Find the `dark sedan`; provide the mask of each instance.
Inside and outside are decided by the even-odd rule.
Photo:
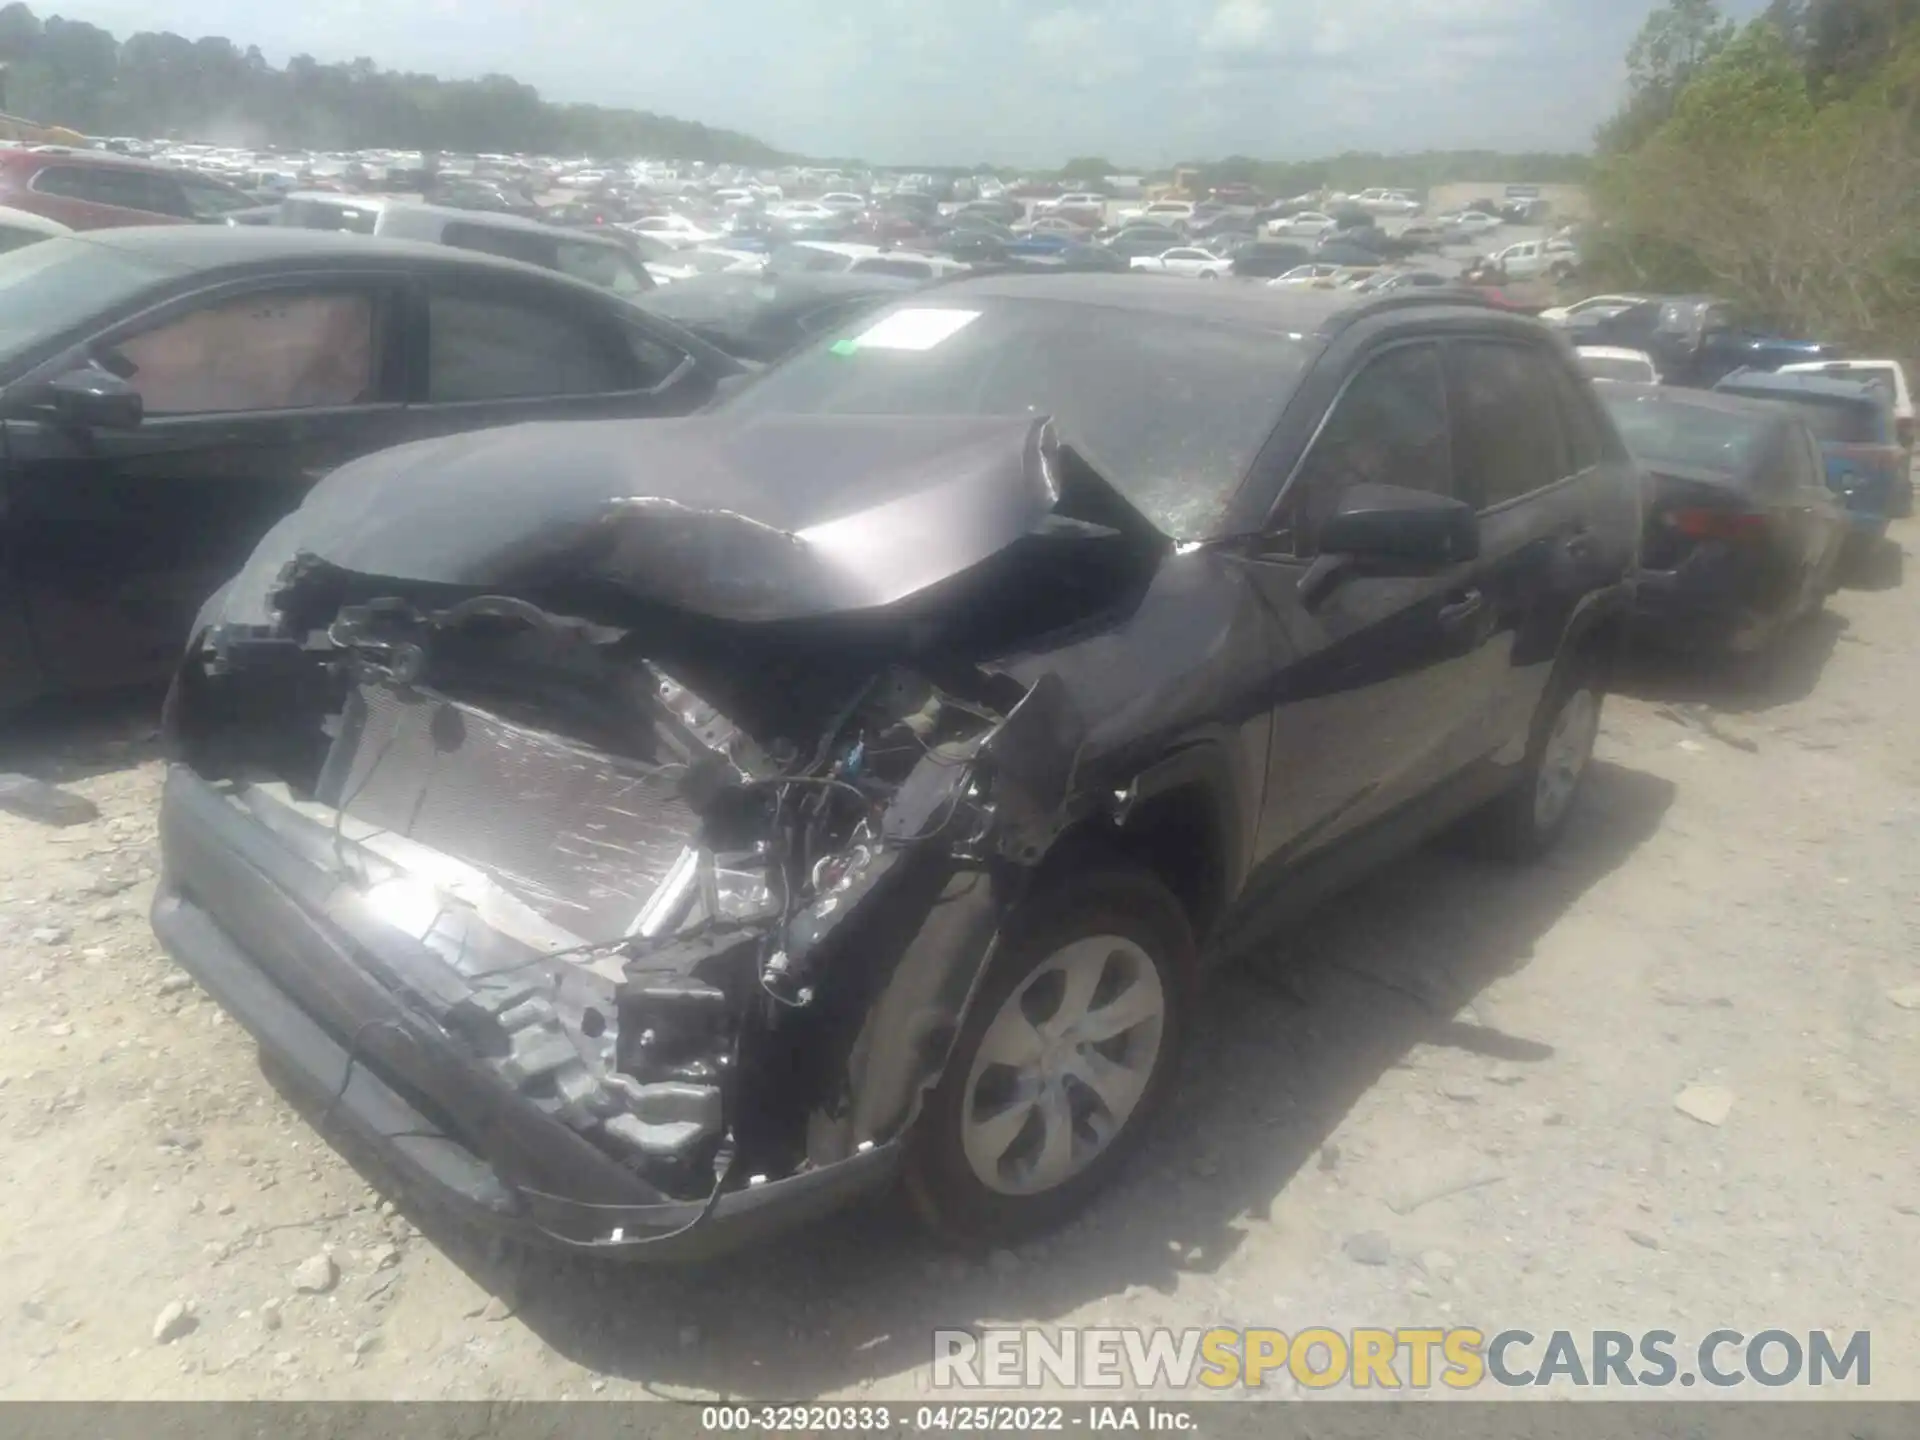
[[[1309,263],[1313,257],[1310,247],[1299,242],[1257,239],[1253,243],[1235,252],[1232,262],[1233,274],[1253,278],[1276,278],[1302,264]]]
[[[1831,589],[1848,532],[1847,515],[1828,490],[1818,444],[1804,423],[1784,407],[1704,392],[1600,380],[1594,383],[1623,439],[1650,479],[1637,606],[1645,638],[1677,648],[1759,650],[1796,619],[1820,607]]]
[[[1101,243],[1115,254],[1129,259],[1161,255],[1167,250],[1187,243],[1184,235],[1168,227],[1148,224],[1138,224],[1125,227]]]
[[[682,1254],[819,1212],[898,1175],[939,1232],[1003,1243],[1063,1221],[1112,1178],[1174,1082],[1201,956],[1264,935],[1369,865],[1464,817],[1496,853],[1535,855],[1564,832],[1588,767],[1638,535],[1637,475],[1589,388],[1544,327],[1453,297],[1297,294],[1145,276],[970,276],[907,297],[757,376],[698,418],[519,428],[388,451],[332,475],[203,612],[167,707],[170,754],[154,924],[163,942],[304,1089],[405,1178],[475,1217],[596,1254]]]
[[[318,478],[345,461],[403,441],[525,420],[678,414],[699,407],[739,364],[700,340],[600,289],[547,271],[456,249],[285,227],[121,229],[43,243],[0,257],[0,423],[4,423],[4,597],[0,608],[0,708],[41,694],[162,679],[173,664],[195,609]]]
[[[914,288],[916,282],[885,275],[802,272],[725,273],[692,277],[662,288],[639,301],[648,310],[692,332],[732,356],[760,364],[772,363]]]

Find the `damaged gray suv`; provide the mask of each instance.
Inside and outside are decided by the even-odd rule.
[[[975,277],[903,298],[686,420],[528,425],[406,445],[335,471],[202,612],[171,695],[156,930],[168,949],[259,1041],[282,1075],[407,1184],[474,1217],[568,1248],[643,1256],[699,1253],[828,1209],[897,1178],[939,1232],[970,1241],[1014,1239],[1064,1219],[1113,1176],[1173,1080],[1201,961],[1237,933],[1284,947],[1288,918],[1380,858],[1459,821],[1508,854],[1535,853],[1561,833],[1587,768],[1641,522],[1632,467],[1563,345],[1537,324],[1447,294],[1203,293],[1177,281],[1087,275]]]

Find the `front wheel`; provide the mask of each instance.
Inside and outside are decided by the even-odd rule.
[[[1008,918],[1000,947],[961,1028],[945,1070],[910,1136],[905,1171],[908,1193],[934,1231],[964,1243],[1014,1242],[1065,1221],[1111,1180],[1163,1099],[1177,1064],[1195,947],[1183,910],[1159,880],[1141,868],[1119,867],[1075,874],[1037,894]]]

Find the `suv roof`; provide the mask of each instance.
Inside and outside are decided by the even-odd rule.
[[[1842,400],[1886,402],[1892,398],[1882,387],[1869,380],[1851,380],[1832,376],[1799,372],[1790,374],[1742,368],[1728,373],[1717,382],[1715,388],[1720,391],[1777,392],[1784,397],[1799,394]]]
[[[54,237],[44,244],[84,243],[117,250],[178,272],[211,270],[232,266],[272,266],[286,261],[348,264],[373,258],[418,264],[476,266],[538,276],[553,283],[573,286],[601,296],[607,291],[548,269],[459,247],[294,227],[238,226],[150,226],[88,232],[73,242]]]
[[[1215,323],[1287,333],[1312,333],[1329,337],[1368,317],[1399,310],[1450,308],[1519,325],[1537,324],[1494,306],[1472,292],[1434,287],[1372,295],[1346,291],[1257,287],[1206,287],[1183,279],[1130,272],[1039,273],[1008,271],[958,277],[938,284],[938,293],[976,294],[1017,299],[1041,299],[1149,313],[1193,316]]]
[[[111,152],[55,146],[35,146],[0,150],[0,170],[33,172],[56,165],[92,166],[210,180],[217,184],[228,183],[183,167]]]

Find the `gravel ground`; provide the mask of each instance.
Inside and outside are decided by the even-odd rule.
[[[7,765],[61,780],[99,805],[101,820],[61,831],[0,814],[0,1398],[879,1396],[924,1395],[932,1329],[972,1324],[1239,1325],[1476,1324],[1489,1330],[1614,1328],[1872,1330],[1874,1398],[1920,1398],[1920,1162],[1920,972],[1912,859],[1920,845],[1920,604],[1891,549],[1879,570],[1790,637],[1770,663],[1715,671],[1640,663],[1608,709],[1598,768],[1568,841],[1544,866],[1513,872],[1433,850],[1395,866],[1212,987],[1175,1110],[1116,1192],[1050,1243],[974,1262],[932,1249],[890,1200],[705,1270],[608,1269],[477,1251],[375,1190],[274,1090],[246,1037],[161,957],[147,926],[158,768],[147,705],[65,712],[9,739]],[[1676,1108],[1690,1086],[1721,1090],[1732,1106],[1716,1126]]]

